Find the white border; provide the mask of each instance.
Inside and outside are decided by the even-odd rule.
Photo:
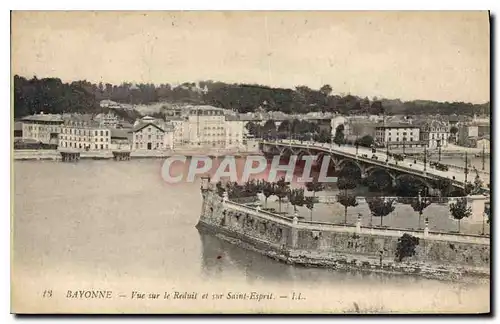
[[[181,1],[165,5],[158,1],[143,0],[126,2],[122,1],[116,3],[93,0],[82,1],[71,3],[67,1],[41,1],[25,0],[16,2],[6,9],[7,1],[1,2],[2,9],[0,19],[2,26],[1,34],[2,40],[2,84],[1,88],[4,116],[0,120],[4,134],[1,138],[3,155],[1,162],[4,179],[10,179],[10,136],[11,132],[10,123],[10,82],[10,14],[9,10],[153,10],[486,10],[490,9],[493,13],[498,15],[500,2],[491,0],[455,1],[422,0],[411,3],[400,1],[394,1],[380,0],[376,1],[364,0],[348,0],[330,2],[314,0],[303,1],[293,0],[272,3],[268,0],[255,0],[246,2],[232,1],[192,1]],[[2,314],[2,322],[10,323],[16,319],[10,313],[10,280],[10,268],[6,265],[10,264],[10,182],[3,180],[1,198],[4,211],[2,215],[2,226],[4,243],[1,250],[2,257],[4,261],[1,270],[4,283],[1,296]],[[265,322],[270,319],[255,318],[251,321]],[[499,125],[498,117],[500,113],[496,112],[495,117],[495,125]],[[426,322],[431,323],[439,320],[435,319],[423,318]],[[499,258],[498,246],[495,246],[495,259]],[[491,305],[492,309],[498,309],[498,297],[495,305]],[[500,221],[495,223],[495,230],[497,234]],[[377,322],[385,322],[387,318],[377,318]],[[499,149],[500,143],[495,143],[495,151]],[[336,321],[346,321],[337,317],[332,319]],[[494,192],[495,200],[498,201],[498,193]],[[495,34],[495,43],[498,43],[498,34]],[[100,319],[93,322],[104,322],[106,319]],[[498,92],[498,83],[493,91]],[[61,322],[68,322],[71,320],[66,318]],[[499,23],[497,17],[496,21],[497,29]],[[169,317],[169,321],[178,321]],[[132,319],[132,321],[141,321],[141,319]],[[40,319],[32,320],[37,323]]]

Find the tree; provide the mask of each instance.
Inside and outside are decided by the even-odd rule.
[[[321,93],[327,97],[331,94],[333,90],[331,86],[327,84],[326,84],[322,86],[319,91],[321,92],[319,93]]]
[[[381,101],[373,101],[371,105],[370,110],[369,109],[370,114],[375,115],[380,115],[385,113],[385,111]]]
[[[370,135],[364,135],[364,136],[356,140],[355,143],[356,144],[360,146],[371,148],[374,144],[374,138]]]
[[[290,189],[287,194],[288,196],[289,201],[292,205],[294,208],[294,212],[297,212],[297,206],[303,206],[305,202],[304,191],[304,189]]]
[[[439,189],[441,197],[448,197],[450,192],[452,191],[453,187],[450,179],[439,179],[434,181],[434,189]]]
[[[222,181],[218,181],[216,184],[216,188],[217,192],[220,197],[223,197],[224,192],[226,191],[223,186],[221,182]]]
[[[283,177],[277,181],[275,186],[274,193],[278,198],[279,202],[279,211],[281,214],[281,210],[282,202],[283,198],[287,197],[288,192],[290,183],[285,181],[285,177]]]
[[[357,184],[355,180],[351,177],[344,176],[340,176],[337,180],[337,187],[342,192],[337,195],[337,201],[344,206],[345,210],[345,223],[347,223],[347,207],[353,207],[357,206],[357,203],[355,195],[348,193],[348,190],[352,190],[356,188]]]
[[[258,124],[251,121],[250,120],[245,126],[248,131],[248,133],[254,136],[255,137],[260,137],[261,129],[262,127]]]
[[[346,225],[347,221],[347,211],[348,207],[354,207],[358,205],[355,195],[347,193],[348,192],[342,192],[338,194],[337,195],[337,202],[344,206],[345,213],[344,216],[344,222]]]
[[[419,193],[419,195],[417,199],[412,199],[412,201],[411,206],[416,213],[417,211],[419,215],[418,226],[419,230],[421,227],[421,217],[423,213],[423,210],[428,207],[431,203],[432,202],[428,199],[424,197],[421,197]]]
[[[346,176],[339,176],[337,180],[337,186],[339,190],[346,190],[344,191],[355,189],[357,186],[357,182],[352,177]]]
[[[263,126],[262,129],[263,134],[268,135],[266,136],[276,137],[277,131],[275,121],[270,119],[271,120],[267,120]]]
[[[467,205],[467,200],[464,196],[463,198],[458,198],[456,202],[455,203],[451,203],[449,207],[452,215],[454,219],[458,220],[458,231],[460,234],[460,229],[461,221],[463,218],[467,218],[471,216],[472,212],[471,207]]]
[[[312,213],[314,206],[315,202],[313,198],[314,197],[309,196],[304,198],[304,205],[310,210],[311,220],[312,222]]]
[[[344,126],[345,125],[341,124],[337,126],[336,129],[333,141],[334,141],[334,143],[339,145],[339,146],[345,143],[344,128]]]
[[[383,224],[383,218],[391,213],[395,210],[395,200],[393,199],[388,199],[380,197],[376,197],[371,199],[368,201],[369,208],[371,212],[371,216],[380,217],[380,226],[384,225]],[[372,223],[372,217],[370,222]]]
[[[316,192],[318,192],[324,190],[324,186],[323,183],[318,182],[318,179],[314,177],[313,181],[309,182],[306,183],[306,189],[314,194],[313,195],[312,199],[314,203],[315,202],[315,198]],[[312,207],[310,210],[310,214],[311,220],[312,222]]]
[[[405,258],[414,256],[416,252],[415,249],[419,244],[419,238],[405,233],[398,240],[398,241],[396,249],[396,253],[395,253],[397,261],[400,262]]]
[[[265,197],[265,208],[267,208],[267,202],[269,197],[275,194],[275,185],[272,183],[262,180],[261,187],[262,185],[262,193]]]
[[[451,126],[450,130],[450,134],[453,135],[449,137],[453,137],[453,138],[455,141],[456,143],[457,138],[456,140],[456,136],[458,132],[458,128],[455,126]]]

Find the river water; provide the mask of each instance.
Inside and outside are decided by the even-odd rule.
[[[90,308],[97,312],[243,312],[251,310],[259,312],[343,312],[359,309],[363,312],[484,312],[489,310],[489,282],[462,283],[438,281],[406,276],[397,276],[297,267],[286,265],[220,241],[214,237],[200,234],[195,228],[201,209],[200,183],[166,184],[160,175],[162,160],[135,160],[124,162],[82,160],[75,164],[47,161],[23,161],[14,163],[13,269],[13,297],[16,311],[65,312],[88,312]],[[210,293],[207,301],[135,301],[128,296],[133,291],[162,293],[171,290]],[[212,293],[245,292],[268,292],[277,295],[300,293],[304,299],[295,301],[289,299],[266,301],[213,300]],[[127,297],[109,302],[87,300],[71,301],[64,297],[69,289],[112,289],[114,294],[123,294]],[[42,299],[42,291],[48,289],[54,292],[50,300]]]

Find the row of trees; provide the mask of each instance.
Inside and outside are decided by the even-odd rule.
[[[142,83],[136,84],[125,82],[119,85],[113,85],[109,83],[92,83],[85,80],[66,83],[57,78],[29,79],[16,75],[14,79],[14,100],[16,116],[22,116],[42,111],[52,113],[65,111],[88,112],[96,109],[100,100],[107,99],[122,103],[137,104],[146,104],[163,101],[170,102],[187,102],[197,104],[207,104],[223,108],[232,109],[242,113],[253,112],[260,107],[267,111],[279,111],[289,114],[298,114],[312,112],[334,112],[344,114],[427,114],[431,113],[472,115],[484,113],[489,114],[490,104],[475,104],[459,102],[449,102],[417,101],[403,102],[399,100],[373,99],[359,97],[348,94],[336,94],[330,85],[324,85],[318,91],[305,86],[298,86],[293,89],[273,88],[260,85],[238,84],[230,84],[215,81],[187,82],[179,85]]]
[[[282,214],[282,202],[286,197],[296,213],[298,207],[305,206],[310,212],[310,220],[313,221],[313,212],[314,206],[317,202],[316,193],[325,189],[324,185],[316,180],[306,183],[305,188],[290,188],[290,183],[281,178],[277,182],[273,183],[263,180],[251,180],[242,185],[231,182],[225,184],[217,183],[216,187],[220,196],[227,191],[229,199],[236,199],[256,196],[259,192],[265,196],[265,204],[264,206],[267,210],[267,202],[269,197],[274,196],[278,198],[279,209],[278,213]],[[366,198],[370,212],[370,224],[373,224],[373,217],[380,217],[380,226],[383,226],[383,218],[392,213],[395,209],[396,202],[410,205],[415,212],[418,213],[418,228],[421,228],[421,220],[424,210],[432,204],[431,200],[427,197],[420,196],[417,198],[401,198],[397,200],[393,198],[380,197],[380,196]],[[347,218],[348,208],[355,207],[359,204],[353,190],[357,188],[357,183],[347,177],[339,177],[337,184],[339,192],[336,196],[336,201],[344,207],[344,223],[347,223]],[[460,221],[471,216],[471,208],[467,204],[466,198],[458,198],[456,202],[450,204],[450,212],[454,219],[458,220],[458,230],[460,233]],[[311,192],[313,196],[305,196],[305,190]]]

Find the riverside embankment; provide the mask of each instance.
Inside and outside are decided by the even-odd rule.
[[[453,234],[429,231],[428,229],[420,230],[411,230],[387,228],[364,227],[359,224],[353,225],[338,225],[330,223],[308,222],[263,211],[256,208],[236,203],[220,197],[211,189],[204,189],[203,194],[203,204],[201,217],[197,226],[199,230],[208,232],[217,237],[232,244],[254,251],[274,259],[290,264],[348,270],[356,270],[416,275],[436,279],[463,279],[470,277],[490,278],[490,240],[488,236]],[[402,262],[395,261],[398,240],[405,233],[418,238],[420,243],[415,247],[415,255],[406,257]]]

